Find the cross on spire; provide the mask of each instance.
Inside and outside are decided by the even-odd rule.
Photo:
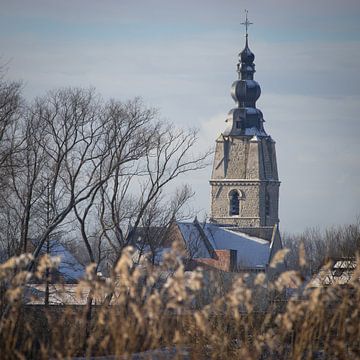
[[[245,11],[246,18],[245,22],[242,22],[241,25],[244,25],[246,30],[246,37],[248,37],[248,27],[253,24],[253,23],[248,20],[248,11],[246,8]]]

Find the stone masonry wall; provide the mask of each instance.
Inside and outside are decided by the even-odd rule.
[[[246,169],[247,171],[247,166],[246,166],[248,158],[249,152],[249,143],[240,139],[235,138],[231,138],[228,142],[229,149],[228,154],[224,153],[224,158],[227,158],[225,162],[228,165],[225,172],[226,179],[243,179],[247,178]]]
[[[214,185],[212,187],[212,216],[218,223],[226,223],[237,224],[243,226],[251,225],[252,226],[260,226],[259,199],[259,194],[260,188],[258,183],[245,183],[233,182],[233,183]],[[236,189],[242,196],[240,200],[240,216],[230,216],[229,194],[232,189]]]
[[[216,144],[214,157],[213,166],[212,176],[215,178],[224,178],[225,174],[225,165],[224,160],[225,162],[224,153],[225,153],[224,146],[224,141],[221,136],[220,138],[216,140]]]
[[[211,217],[213,221],[224,224],[233,224],[239,226],[270,226],[275,224],[279,221],[278,214],[279,182],[278,183],[275,147],[275,142],[269,137],[260,139],[247,137],[232,137],[228,139],[217,140],[213,172],[211,182]],[[237,216],[230,216],[230,202],[229,195],[230,191],[235,189],[241,194],[240,205],[240,214]],[[270,214],[266,216],[266,199],[268,195],[269,201]]]

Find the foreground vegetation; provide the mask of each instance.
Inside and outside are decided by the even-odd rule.
[[[311,289],[307,287],[301,272],[292,270],[279,274],[270,282],[263,272],[256,275],[211,273],[201,271],[185,272],[178,248],[167,255],[162,265],[157,268],[146,262],[134,267],[131,248],[126,247],[110,278],[102,279],[95,275],[93,266],[88,266],[86,278],[78,284],[79,295],[85,287],[96,306],[88,304],[84,306],[46,306],[24,305],[24,285],[32,279],[42,279],[48,266],[54,266],[53,260],[47,257],[42,258],[32,276],[25,270],[32,256],[24,255],[11,259],[0,266],[0,276],[2,288],[1,304],[0,343],[2,359],[46,359],[51,358],[60,359],[78,356],[114,355],[120,359],[127,355],[152,349],[167,348],[177,352],[179,359],[187,352],[189,358],[200,359],[266,359],[270,358],[291,359],[355,359],[360,357],[360,324],[359,320],[360,300],[360,266],[356,268],[348,285],[331,285],[327,287]],[[284,258],[286,251],[281,251],[272,262],[272,270]],[[305,266],[305,259],[300,259],[300,265]],[[291,297],[285,295],[293,288]]]

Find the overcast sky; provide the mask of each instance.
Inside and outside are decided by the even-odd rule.
[[[24,94],[29,99],[45,94],[48,89],[67,86],[93,86],[105,97],[127,99],[141,95],[148,105],[160,108],[161,115],[182,127],[195,126],[200,129],[201,147],[211,146],[224,127],[225,114],[235,105],[230,96],[230,85],[236,78],[237,55],[244,45],[244,30],[240,24],[244,19],[243,9],[248,8],[250,21],[254,22],[249,31],[250,47],[255,54],[256,72],[255,77],[263,90],[257,105],[264,115],[266,130],[276,141],[280,181],[280,221],[282,231],[297,232],[311,226],[325,226],[354,222],[360,211],[360,0],[321,0],[313,1],[266,0],[261,1],[209,0],[176,1],[166,0],[71,0],[0,0],[0,55],[2,63],[8,63],[8,78],[25,82]],[[201,213],[209,213],[210,189],[209,182],[211,167],[186,180],[191,183],[196,194],[193,205]]]

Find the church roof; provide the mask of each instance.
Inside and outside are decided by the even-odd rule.
[[[192,223],[176,222],[183,238],[194,258],[211,258],[211,250],[236,250],[237,254],[237,265],[241,268],[265,268],[269,262],[272,242],[259,237],[251,236],[242,231],[238,228],[218,225],[210,223],[199,224],[196,220]]]

